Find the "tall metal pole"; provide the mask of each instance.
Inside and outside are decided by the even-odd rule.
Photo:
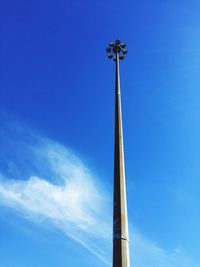
[[[124,160],[123,134],[122,121],[121,99],[120,80],[119,64],[119,60],[124,58],[124,56],[127,52],[125,43],[121,43],[118,39],[114,42],[110,42],[108,49],[107,47],[108,57],[113,58],[116,63],[116,67],[115,96],[115,133],[114,156],[114,192],[113,215],[113,267],[130,267],[129,247],[128,234],[127,204],[126,195],[125,173]]]

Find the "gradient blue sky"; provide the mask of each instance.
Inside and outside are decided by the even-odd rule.
[[[125,61],[121,63],[121,78],[127,186],[130,233],[131,266],[150,267],[200,267],[199,247],[200,243],[200,214],[199,210],[200,196],[200,34],[200,2],[196,0],[187,1],[171,0],[161,1],[157,0],[93,1],[43,0],[25,1],[1,0],[0,8],[0,142],[0,267],[56,267],[80,266],[95,267],[111,265],[112,225],[113,140],[114,94],[114,64],[106,58],[105,49],[109,41],[118,38],[127,41],[128,53]]]

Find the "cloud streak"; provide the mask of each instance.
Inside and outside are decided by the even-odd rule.
[[[73,152],[68,150],[64,147],[48,139],[43,138],[28,132],[21,129],[17,139],[17,143],[12,144],[11,150],[16,146],[21,147],[20,154],[15,154],[13,159],[7,160],[6,167],[2,168],[0,178],[0,205],[14,209],[20,215],[36,223],[47,222],[54,227],[62,231],[69,237],[78,242],[100,258],[103,262],[108,263],[109,253],[109,246],[106,250],[100,249],[105,246],[105,240],[112,240],[109,220],[105,221],[104,217],[108,212],[108,199],[105,193],[103,195],[103,189],[89,169],[75,156]],[[33,174],[23,179],[8,178],[13,176],[14,178],[18,162],[20,168],[24,169],[26,173],[31,173]],[[24,141],[20,139],[20,135],[27,137],[21,139],[30,140],[25,146]],[[17,173],[22,173],[24,170],[18,170]],[[24,161],[20,159],[25,156]],[[8,146],[9,140],[6,142]]]
[[[0,178],[0,205],[17,211],[18,215],[38,224],[47,223],[53,227],[60,230],[66,235],[90,251],[107,265],[110,265],[111,259],[111,247],[112,243],[111,222],[111,198],[109,193],[105,189],[98,179],[73,152],[61,145],[53,141],[34,134],[20,127],[15,124],[16,126],[8,127],[7,134],[0,132],[1,140],[4,150],[0,156],[6,155],[2,161],[0,168],[1,173]],[[179,248],[172,251],[166,251],[140,234],[136,229],[131,232],[134,241],[131,245],[131,250],[133,257],[134,264],[143,267],[155,267],[159,266],[166,267],[195,267]]]

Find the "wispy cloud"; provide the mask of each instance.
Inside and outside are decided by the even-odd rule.
[[[4,148],[2,154],[0,155],[2,159],[0,169],[1,173],[0,178],[0,205],[15,210],[19,215],[35,223],[40,224],[44,222],[61,231],[66,235],[83,246],[90,251],[106,264],[110,266],[112,237],[111,230],[111,199],[110,194],[99,181],[97,176],[70,150],[59,144],[51,140],[38,136],[14,123],[14,127],[7,127],[7,133],[0,132],[1,141]],[[131,234],[134,243],[131,242],[131,250],[134,264],[143,267],[155,267],[159,266],[166,267],[193,267],[195,266],[182,252],[180,248],[170,251],[166,251],[146,238],[134,229]]]
[[[105,192],[93,173],[87,168],[75,154],[59,144],[48,139],[43,138],[21,128],[13,135],[17,141],[13,139],[7,140],[8,135],[4,136],[1,132],[1,136],[4,140],[4,150],[9,149],[13,150],[9,157],[1,170],[0,181],[0,204],[13,209],[20,215],[36,223],[48,222],[51,225],[62,231],[69,237],[75,240],[88,249],[106,263],[108,263],[109,253],[109,247],[102,249],[106,244],[105,240],[110,239],[110,244],[112,239],[109,220],[105,221],[105,218],[110,218],[107,216],[110,203]],[[15,173],[20,174],[23,170],[31,176],[15,179]],[[13,151],[17,147],[21,148],[17,153]]]

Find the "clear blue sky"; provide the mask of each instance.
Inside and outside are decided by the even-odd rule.
[[[112,256],[112,204],[114,91],[114,63],[106,58],[105,49],[109,41],[118,38],[127,42],[128,53],[125,61],[121,63],[121,78],[125,151],[130,237],[131,263],[133,267],[199,267],[200,223],[199,203],[200,199],[200,2],[196,0],[187,1],[171,0],[164,1],[152,0],[99,1],[63,0],[19,0],[1,0],[0,7],[0,151],[0,267],[72,267],[84,266],[91,267],[110,266]]]

